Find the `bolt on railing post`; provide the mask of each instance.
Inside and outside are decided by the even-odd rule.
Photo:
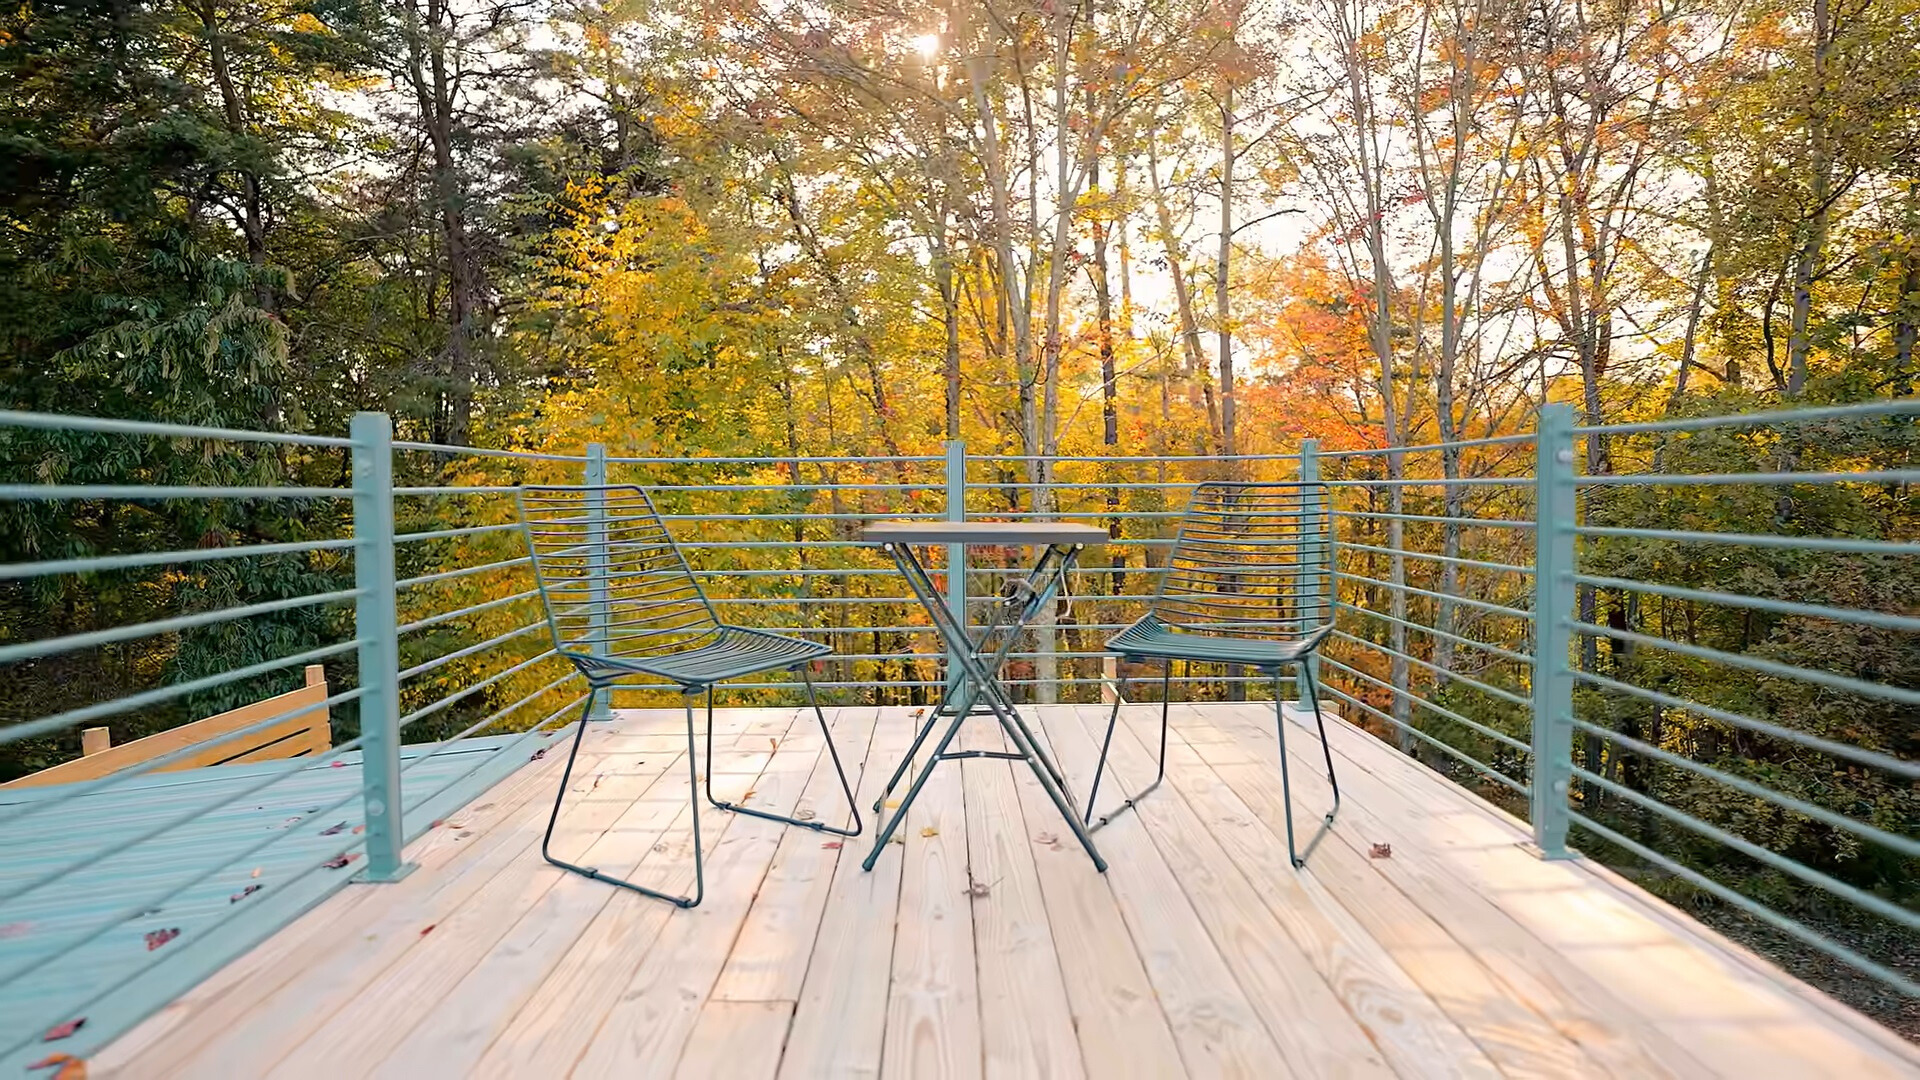
[[[1574,857],[1567,847],[1572,759],[1572,674],[1569,664],[1574,593],[1576,492],[1574,414],[1569,404],[1547,404],[1540,410],[1537,429],[1535,582],[1533,608],[1535,640],[1532,705],[1530,814],[1535,842],[1543,858],[1560,859]]]
[[[1317,438],[1308,438],[1301,441],[1299,479],[1302,486],[1302,509],[1311,531],[1303,537],[1295,587],[1296,597],[1302,611],[1302,631],[1309,629],[1306,612],[1318,613],[1321,606],[1327,606],[1326,617],[1331,622],[1334,594],[1323,594],[1323,588],[1332,588],[1324,579],[1330,559],[1330,519],[1323,521],[1322,516],[1328,508],[1322,507],[1318,488],[1314,487],[1321,480]],[[1308,658],[1307,665],[1312,678],[1318,679],[1318,654]],[[1294,686],[1294,703],[1300,704],[1303,696],[1300,681],[1296,678]]]
[[[945,508],[947,521],[966,521],[967,455],[965,440],[955,439],[945,442]],[[946,603],[956,622],[963,628],[967,627],[967,596],[966,581],[967,553],[964,545],[947,545]],[[962,670],[962,660],[950,647],[945,658],[945,678],[950,697],[957,688],[955,684]]]
[[[405,838],[402,821],[399,713],[399,664],[391,420],[383,413],[361,412],[351,420],[350,433],[353,443],[353,533],[357,598],[355,626],[358,645],[359,706],[367,866],[360,879],[375,882],[398,881],[414,868],[402,861]]]
[[[593,553],[588,568],[591,609],[589,632],[590,650],[594,656],[609,655],[608,531],[606,502],[607,468],[606,446],[595,441],[587,446],[584,476],[586,491],[588,549]],[[591,691],[595,699],[589,713],[589,721],[608,721],[612,719],[611,688]]]

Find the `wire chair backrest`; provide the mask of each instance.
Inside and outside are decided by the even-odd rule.
[[[1169,560],[1149,608],[1161,622],[1192,632],[1280,640],[1296,640],[1325,636],[1333,622],[1331,505],[1327,485],[1316,483],[1205,482],[1197,486],[1182,517]]]
[[[522,487],[518,493],[520,517],[556,649],[563,654],[611,656],[653,656],[678,651],[719,631],[722,624],[644,488],[624,486]]]

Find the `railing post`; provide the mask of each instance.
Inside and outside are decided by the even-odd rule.
[[[414,868],[401,860],[405,841],[402,819],[400,766],[398,621],[397,617],[391,420],[383,413],[361,412],[352,419],[350,430],[353,446],[353,529],[357,598],[355,623],[358,646],[359,705],[367,866],[359,880],[374,882],[395,882]]]
[[[1302,538],[1299,569],[1294,592],[1303,614],[1303,630],[1310,628],[1305,624],[1306,612],[1316,612],[1323,605],[1328,607],[1325,617],[1332,622],[1332,605],[1338,590],[1323,594],[1323,588],[1333,588],[1325,579],[1330,557],[1330,528],[1323,528],[1321,517],[1324,511],[1316,485],[1321,479],[1317,438],[1302,439],[1300,450],[1299,482],[1302,486],[1302,509],[1311,532]],[[1319,675],[1318,653],[1308,659],[1307,664],[1311,677],[1317,680]],[[1294,686],[1294,704],[1302,703],[1302,690],[1297,677]]]
[[[607,465],[605,444],[594,442],[587,446],[583,483],[586,487],[587,531],[589,547],[593,554],[589,561],[589,579],[591,603],[590,630],[590,648],[594,656],[609,655],[609,599],[607,578],[609,561],[606,506]],[[608,721],[612,719],[611,688],[591,692],[596,696],[588,716],[589,721]]]
[[[966,521],[967,454],[964,440],[954,439],[945,442],[945,507],[947,520],[957,522]],[[955,620],[964,630],[968,625],[967,591],[966,586],[967,553],[965,545],[947,545],[946,603]],[[962,670],[962,660],[950,647],[945,658],[946,683],[950,695],[957,689],[955,685]]]
[[[1569,664],[1574,588],[1576,489],[1573,409],[1567,404],[1546,404],[1540,410],[1537,427],[1535,580],[1533,609],[1535,641],[1531,741],[1532,760],[1530,806],[1535,843],[1544,859],[1573,858],[1566,845],[1569,822],[1569,797],[1572,774],[1572,674]]]

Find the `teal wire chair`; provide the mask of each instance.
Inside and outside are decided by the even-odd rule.
[[[556,651],[574,665],[590,685],[542,845],[542,857],[555,866],[685,908],[697,906],[704,896],[704,867],[699,817],[701,792],[716,808],[845,837],[860,836],[863,827],[850,785],[808,673],[809,663],[832,652],[823,644],[721,622],[647,493],[637,486],[523,487],[517,492],[521,528],[526,539]],[[696,883],[692,896],[673,895],[554,857],[549,847],[594,701],[621,681],[651,676],[679,686],[686,714]],[[720,681],[780,670],[798,670],[853,817],[849,828],[760,811],[716,798],[712,789],[714,685]],[[706,696],[706,755],[709,765],[703,790],[696,765],[694,696]]]
[[[1332,825],[1339,806],[1339,791],[1318,700],[1314,654],[1333,629],[1332,538],[1327,487],[1317,483],[1207,482],[1197,487],[1182,517],[1169,560],[1146,614],[1108,641],[1106,649],[1128,662],[1161,661],[1162,704],[1158,770],[1154,781],[1095,822],[1094,807],[1127,682],[1122,675],[1087,803],[1086,820],[1091,830],[1103,826],[1159,786],[1164,778],[1172,661],[1176,660],[1251,667],[1272,679],[1289,857],[1299,868]],[[1296,849],[1281,691],[1284,671],[1295,669],[1304,701],[1315,713],[1334,805],[1303,853]]]

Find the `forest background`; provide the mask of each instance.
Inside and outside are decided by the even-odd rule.
[[[937,455],[950,438],[998,461],[980,511],[1177,510],[1168,492],[1098,486],[1261,471],[1235,455],[1404,448],[1529,431],[1540,403],[1572,402],[1586,424],[1907,397],[1920,370],[1920,6],[1913,0],[1174,0],[813,3],[549,0],[24,0],[0,15],[0,404],[15,409],[339,435],[357,410],[389,412],[403,440],[569,453],[598,440],[619,456]],[[1525,740],[1526,712],[1446,673],[1521,694],[1527,671],[1460,639],[1525,651],[1525,627],[1445,602],[1363,587],[1333,657],[1357,718],[1492,798],[1504,789],[1431,745],[1438,741],[1521,778],[1525,759],[1420,701]],[[0,644],[344,587],[351,563],[326,553],[0,582]],[[1579,712],[1613,731],[1903,836],[1920,820],[1915,782],[1681,710],[1584,688]],[[308,648],[341,634],[341,609],[301,609],[9,666],[2,720],[15,721]],[[1579,617],[1620,630],[1920,688],[1920,645],[1899,631],[1585,588]],[[1892,612],[1920,611],[1913,559],[1610,540],[1582,548],[1587,573]],[[338,535],[339,510],[283,503],[0,506],[4,562]],[[1593,735],[1575,748],[1582,767],[1910,909],[1920,895],[1917,861]],[[1912,761],[1920,746],[1914,710],[1589,636],[1577,658],[1584,670]],[[1616,489],[1585,504],[1588,523],[1913,540],[1917,516],[1908,485],[1837,485],[1784,500],[1769,489]],[[343,483],[345,456],[6,430],[0,462],[10,482]],[[1699,437],[1585,437],[1582,472],[1911,468],[1912,423],[1879,418]],[[1590,814],[1915,976],[1915,937],[1595,789],[1579,791]],[[1911,1035],[1920,1010],[1588,836],[1583,844]],[[937,492],[854,499],[800,492],[801,468],[631,469],[631,480],[765,483],[768,507],[854,512],[938,507]],[[1527,453],[1458,450],[1339,458],[1331,475],[1361,480],[1526,476]],[[1523,585],[1438,564],[1356,554],[1356,572],[1445,595],[1525,606]],[[1520,536],[1374,519],[1352,541],[1526,563]],[[1531,512],[1497,487],[1367,488],[1374,509],[1452,518]],[[294,675],[238,683],[114,721],[117,742],[291,687]],[[905,682],[910,635],[858,634],[848,680]],[[408,640],[409,658],[446,654],[513,626],[508,604]],[[441,712],[416,733],[443,737],[538,683],[529,671]],[[76,755],[72,734],[0,747],[0,780]],[[419,483],[526,480],[495,465],[406,458]],[[443,693],[495,672],[477,659],[444,667],[409,694]],[[498,519],[498,506],[411,509],[416,528]],[[933,483],[932,470],[849,465],[828,479]],[[1095,589],[1139,593],[1139,550],[1110,564]],[[468,604],[524,587],[478,575],[460,585]],[[1073,464],[1088,454],[1140,458],[1126,469]],[[457,554],[431,545],[408,556],[429,568]]]

